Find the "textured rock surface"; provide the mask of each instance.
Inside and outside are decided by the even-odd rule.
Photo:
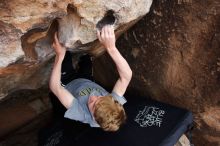
[[[200,146],[204,145],[209,146],[220,145],[220,131],[219,127],[220,123],[220,74],[219,70],[220,66],[220,0],[212,0],[174,1],[165,0],[161,1],[154,1],[150,13],[137,24],[133,27],[118,40],[118,47],[129,63],[133,71],[133,78],[128,91],[139,93],[143,95],[149,95],[155,99],[175,105],[189,109],[194,113],[195,125],[195,129],[193,135],[193,140],[194,144]],[[110,58],[106,55],[96,61],[96,73],[98,81],[108,86],[113,85],[117,74],[114,69],[114,65],[110,64]],[[103,74],[108,77],[104,78]]]
[[[128,0],[130,1],[121,0],[117,1],[113,0],[108,1],[78,0],[70,1],[72,0],[40,0],[32,1],[18,0],[6,1],[0,1],[0,80],[1,85],[0,90],[0,99],[5,97],[10,92],[20,89],[36,89],[47,83],[51,65],[49,61],[54,54],[51,45],[54,32],[58,30],[58,35],[62,44],[74,51],[88,51],[96,55],[102,53],[104,50],[96,39],[96,27],[100,28],[105,24],[114,23],[117,35],[119,35],[139,20],[144,15],[148,12],[152,2],[152,0]]]
[[[179,140],[174,146],[190,146],[190,143],[188,139],[185,135],[182,135]]]
[[[133,92],[137,92],[143,95],[149,95],[156,99],[192,110],[195,118],[195,128],[193,137],[193,141],[197,146],[204,145],[209,146],[220,145],[220,119],[219,115],[220,107],[220,22],[220,0],[177,0],[173,1],[165,0],[154,1],[151,12],[134,27],[121,37],[118,41],[118,47],[133,69],[133,78],[129,90]],[[115,24],[117,36],[136,22],[139,18],[129,22],[125,22],[124,17],[120,17],[121,12],[118,6],[124,6],[122,9],[128,18],[132,18],[129,13],[131,10],[129,6],[133,7],[132,1],[117,1],[117,6],[109,1],[105,1],[106,7],[102,7],[103,11],[92,5],[91,1],[70,1],[66,0],[36,1],[11,0],[11,1],[2,0],[0,3],[0,48],[0,98],[4,97],[10,92],[21,89],[35,89],[47,84],[48,77],[51,69],[51,64],[50,57],[53,56],[49,43],[51,42],[51,35],[58,26],[57,22],[59,21],[59,36],[65,45],[77,51],[76,46],[86,51],[91,47],[94,52],[98,53],[102,52],[101,46],[95,40],[94,36],[96,24],[110,8],[115,10],[116,26]],[[95,72],[97,80],[107,86],[112,86],[116,78],[117,74],[111,61],[107,55],[96,60]],[[66,33],[66,28],[71,29],[75,27],[82,31],[82,33],[72,30],[70,34]],[[74,20],[80,20],[80,24],[76,23],[70,26],[66,24]],[[90,10],[94,9],[99,12],[96,18]],[[63,17],[57,21],[52,21],[57,17]],[[100,6],[103,5],[102,1],[97,1]],[[70,8],[67,13],[67,7],[69,3]],[[100,25],[106,23],[105,18]],[[142,4],[145,9],[149,7]],[[141,8],[136,9],[137,14]],[[112,15],[109,15],[110,19],[112,21]],[[90,36],[86,38],[82,34]],[[136,1],[139,7],[140,2]],[[73,15],[72,19],[67,19]]]
[[[96,24],[101,20],[108,10],[112,10],[116,19],[115,26],[116,28],[125,24],[139,17],[144,15],[149,11],[152,1],[148,0],[116,0],[108,1],[98,0],[94,1],[82,0],[77,0],[72,3],[76,7],[78,14],[82,17],[81,21],[81,25],[78,31],[81,32],[77,35],[82,43],[83,44],[93,41],[96,39],[95,32]]]
[[[1,44],[0,49],[0,66],[6,66],[10,63],[17,61],[20,58],[24,56],[24,53],[21,46],[20,38],[22,34],[19,30],[16,30],[14,26],[10,25],[7,24],[1,21],[0,22],[0,40]]]
[[[0,103],[0,124],[1,122],[0,129],[0,136],[1,138],[22,127],[26,125],[27,124],[31,123],[31,121],[35,120],[40,117],[40,116],[46,112],[50,112],[51,114],[51,106],[52,108],[50,101],[48,97],[48,89],[44,88],[41,88],[37,90],[22,90],[18,91],[13,94],[9,95],[8,100],[3,101],[5,102]],[[48,115],[49,118],[52,115]],[[0,141],[0,145],[2,145],[1,143]]]
[[[47,1],[43,0],[43,1],[39,0],[33,1],[18,0],[14,0],[10,1],[2,0],[0,3],[0,20],[1,24],[4,24],[4,26],[1,25],[1,29],[0,30],[1,34],[1,38],[6,37],[6,36],[10,36],[11,37],[3,40],[1,39],[1,44],[3,43],[4,44],[0,46],[0,51],[4,53],[4,58],[1,55],[0,62],[0,67],[4,67],[11,63],[12,63],[23,57],[24,57],[24,53],[21,49],[21,44],[20,37],[26,33],[26,32],[31,30],[34,29],[42,29],[48,27],[48,26],[53,19],[59,16],[64,16],[66,13],[66,8],[69,1],[63,1],[59,0],[53,1]],[[15,47],[11,44],[12,42],[17,43]],[[14,56],[11,56],[11,52],[13,52]],[[6,42],[10,42],[11,43],[6,43]],[[8,59],[6,61],[5,58],[6,58]]]

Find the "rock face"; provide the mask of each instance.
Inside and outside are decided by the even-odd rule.
[[[117,35],[119,35],[135,23],[148,12],[152,3],[152,0],[116,0],[105,1],[99,0],[95,1],[91,0],[73,0],[75,1],[67,0],[41,0],[31,1],[17,0],[7,1],[4,0],[0,2],[0,71],[1,80],[0,95],[0,99],[6,96],[10,92],[20,89],[33,89],[46,85],[50,69],[50,65],[49,61],[54,54],[51,45],[55,31],[58,31],[58,36],[61,43],[72,51],[77,52],[87,51],[95,55],[100,55],[104,50],[97,40],[96,33],[96,28],[100,29],[104,24],[114,24]]]
[[[128,91],[150,96],[158,100],[189,109],[194,113],[195,127],[193,138],[194,144],[200,146],[204,145],[209,146],[220,145],[220,78],[220,0],[162,0],[160,1],[154,1],[150,13],[119,39],[117,45],[122,54],[128,61],[133,71],[133,78]],[[107,1],[95,0],[76,0],[72,1],[68,0],[37,0],[33,1],[15,0],[1,0],[0,7],[0,99],[4,98],[8,93],[12,93],[16,90],[25,89],[35,89],[47,84],[52,62],[50,59],[54,54],[50,46],[54,32],[58,30],[58,36],[62,43],[71,50],[76,52],[83,51],[88,51],[96,55],[102,54],[103,50],[96,39],[95,32],[95,28],[100,28],[105,24],[114,24],[117,37],[134,24],[145,14],[149,11],[152,0],[111,0]],[[117,78],[117,73],[112,62],[108,55],[105,55],[95,61],[95,73],[97,81],[108,86],[112,86]]]
[[[118,47],[123,55],[128,61],[133,71],[133,77],[128,91],[132,92],[136,92],[142,95],[149,95],[155,99],[175,105],[189,109],[194,113],[195,125],[195,129],[193,133],[193,140],[194,144],[200,146],[204,145],[209,146],[220,145],[220,95],[220,0],[201,0],[185,1],[181,0],[175,1],[164,0],[162,1],[154,1],[149,14],[140,21],[120,38],[117,43]],[[97,80],[107,86],[113,85],[117,74],[114,67],[111,62],[107,54],[96,61],[96,70]],[[108,78],[103,77],[105,74]]]

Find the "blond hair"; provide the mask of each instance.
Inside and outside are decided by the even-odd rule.
[[[126,115],[123,106],[113,99],[111,95],[106,95],[108,96],[101,97],[100,101],[95,105],[95,109],[94,114],[95,119],[100,126],[104,131],[117,131],[122,124],[125,123],[126,117]]]

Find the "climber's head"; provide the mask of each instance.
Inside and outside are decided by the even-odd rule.
[[[94,96],[89,97],[88,104],[88,106],[90,111],[93,115],[96,121],[100,126],[103,130],[108,131],[117,131],[124,122],[125,124],[126,116],[123,106],[120,104],[115,100],[113,98],[111,95],[107,95],[102,97]]]

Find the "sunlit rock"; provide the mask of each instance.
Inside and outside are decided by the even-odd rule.
[[[54,52],[51,46],[55,32],[57,32],[60,42],[69,50],[76,53],[79,52],[87,52],[97,56],[102,54],[105,50],[97,40],[96,34],[96,30],[101,28],[107,24],[114,24],[117,37],[143,17],[147,13],[148,13],[153,0],[119,0],[101,1],[103,0],[94,1],[80,0],[82,1],[60,0],[43,0],[30,1],[18,0],[6,1],[4,0],[0,2],[0,54],[0,72],[2,85],[0,88],[0,98],[4,98],[8,93],[20,89],[24,89],[28,88],[32,89],[37,88],[47,83],[50,69],[44,68],[52,57],[54,56]],[[39,71],[42,73],[36,81],[36,76]]]

